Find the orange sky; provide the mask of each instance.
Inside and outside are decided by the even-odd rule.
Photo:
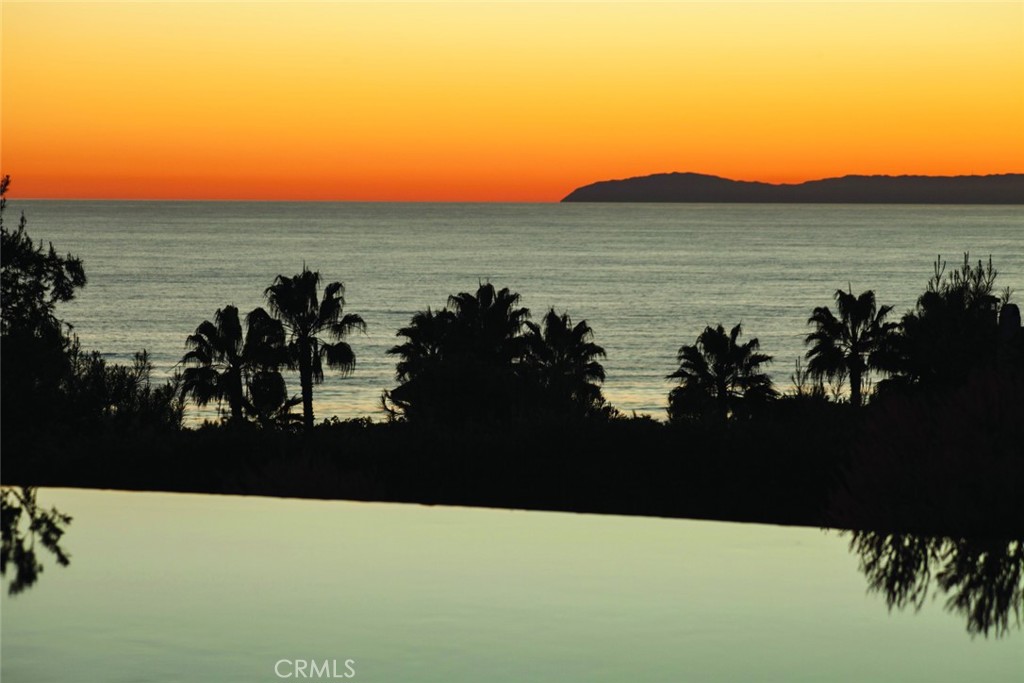
[[[699,3],[511,3],[17,2],[2,0],[2,113],[0,163],[17,197],[552,201],[591,181],[675,170],[780,182],[856,173],[980,174],[1024,171],[1024,2],[972,3],[763,2]]]

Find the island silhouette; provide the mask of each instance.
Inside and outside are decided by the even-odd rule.
[[[875,175],[850,175],[791,184],[773,184],[755,181],[740,181],[707,174],[672,172],[622,179],[600,181],[577,188],[563,198],[561,202],[691,202],[724,203],[900,203],[923,204],[1024,204],[1024,174],[940,176],[905,175],[899,176]]]

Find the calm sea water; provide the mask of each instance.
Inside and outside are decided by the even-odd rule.
[[[607,352],[605,396],[620,409],[662,416],[679,345],[692,342],[706,324],[742,324],[776,360],[772,368],[776,381],[785,386],[803,347],[807,318],[814,306],[830,304],[835,288],[874,289],[879,301],[906,312],[924,288],[938,253],[955,265],[965,252],[994,259],[1001,285],[1024,291],[1024,208],[1008,206],[767,205],[681,204],[444,204],[10,201],[11,216],[24,209],[31,233],[83,258],[90,281],[77,300],[61,311],[85,344],[125,361],[138,349],[147,348],[163,374],[184,354],[184,338],[221,306],[235,303],[243,312],[262,304],[262,293],[277,274],[294,275],[304,265],[346,285],[347,311],[362,314],[370,330],[349,340],[358,356],[356,373],[345,379],[330,376],[316,394],[318,417],[379,416],[380,391],[393,386],[394,360],[385,353],[414,311],[442,306],[451,292],[473,291],[482,280],[517,291],[537,319],[550,306],[589,322]]]
[[[19,596],[2,595],[2,680],[7,681],[185,682],[275,681],[274,664],[282,659],[354,660],[355,681],[377,682],[774,681],[1019,682],[1024,660],[1018,630],[1001,639],[967,636],[963,617],[943,609],[943,598],[927,601],[921,611],[888,611],[882,596],[870,593],[843,536],[814,529],[662,519],[324,501],[75,490],[41,490],[38,503],[74,516],[62,544],[72,564],[62,569],[40,550],[45,569],[37,585]]]

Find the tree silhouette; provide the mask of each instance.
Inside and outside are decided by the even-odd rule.
[[[679,379],[679,385],[669,394],[669,414],[672,421],[700,418],[715,418],[724,421],[733,416],[747,414],[758,404],[773,398],[777,395],[770,378],[761,368],[772,361],[771,356],[759,352],[759,342],[756,337],[741,345],[738,340],[743,330],[739,323],[728,334],[720,323],[717,327],[707,327],[698,337],[695,344],[681,346],[676,357],[681,366],[666,379]]]
[[[246,329],[244,334],[237,307],[230,305],[216,311],[213,322],[204,320],[186,340],[186,347],[190,349],[181,360],[187,366],[182,375],[182,391],[202,407],[212,401],[227,403],[231,421],[243,421],[247,413],[265,422],[282,406],[287,407],[286,387],[277,367],[287,362],[283,326],[262,308],[256,308],[246,316]]]
[[[876,307],[874,291],[868,290],[857,296],[839,289],[834,294],[838,317],[827,307],[815,307],[807,323],[815,326],[815,330],[805,338],[805,344],[811,345],[806,354],[808,369],[812,376],[832,378],[849,376],[851,391],[850,402],[856,406],[861,406],[863,381],[869,371],[880,367],[880,355],[884,353],[897,324],[884,322],[891,310],[891,306]]]
[[[935,262],[933,274],[914,308],[901,319],[900,328],[882,362],[891,377],[879,386],[883,392],[904,391],[912,387],[945,388],[962,385],[972,373],[985,368],[992,368],[998,363],[1000,335],[998,321],[1000,310],[1011,296],[1008,289],[1000,296],[995,293],[996,270],[990,258],[986,264],[980,261],[973,265],[969,262],[969,254],[965,254],[960,268],[948,271],[940,256]]]
[[[488,364],[499,366],[511,365],[521,359],[525,352],[525,344],[521,334],[523,324],[530,316],[529,310],[519,306],[520,295],[505,288],[497,291],[491,283],[484,283],[479,286],[475,294],[464,292],[448,297],[448,307],[452,313],[450,334],[447,340],[452,354],[472,356]]]
[[[453,421],[496,419],[522,414],[529,402],[522,366],[527,353],[527,343],[522,334],[523,324],[529,316],[529,309],[519,306],[520,296],[506,288],[498,290],[491,283],[481,283],[475,293],[463,292],[449,297],[445,308],[436,312],[429,310],[414,314],[409,325],[397,331],[406,341],[389,349],[388,354],[400,356],[395,370],[400,386],[383,394],[385,408],[394,414],[401,413],[405,418]]]
[[[51,243],[45,249],[42,243],[36,244],[26,231],[26,220],[23,213],[15,230],[11,230],[3,223],[10,177],[5,175],[0,181],[0,321],[0,399],[3,424],[19,430],[31,425],[41,425],[66,413],[61,386],[67,381],[72,370],[68,353],[74,341],[68,331],[70,327],[55,316],[56,305],[73,300],[77,290],[86,284],[86,275],[81,260],[71,254],[60,256]]]
[[[272,314],[282,323],[287,337],[288,360],[289,368],[299,370],[303,411],[303,423],[307,431],[312,429],[314,422],[312,399],[313,386],[322,382],[324,377],[324,364],[346,375],[354,369],[356,358],[351,346],[342,340],[354,330],[365,331],[365,323],[359,315],[344,313],[344,286],[339,282],[331,282],[324,290],[322,300],[319,294],[320,273],[308,270],[304,265],[302,272],[290,278],[279,274],[264,294]]]
[[[23,213],[16,229],[12,231],[4,226],[3,214],[6,204],[6,196],[10,183],[10,176],[4,176],[0,181],[0,253],[3,257],[0,272],[0,298],[3,312],[0,324],[0,333],[5,336],[21,333],[31,334],[39,338],[49,337],[62,333],[62,324],[54,315],[55,304],[70,301],[74,298],[75,290],[86,285],[86,276],[80,259],[71,255],[59,256],[51,242],[45,250],[42,244],[36,245],[26,232],[26,220]]]
[[[3,219],[10,179],[7,175],[0,182],[0,306],[3,312],[0,327],[0,393],[2,433],[6,444],[13,434],[19,440],[39,429],[52,432],[63,427],[88,428],[114,420],[121,428],[128,425],[176,429],[181,426],[182,410],[175,376],[161,386],[152,385],[153,367],[145,350],[136,354],[131,366],[108,364],[98,352],[84,353],[69,324],[56,317],[56,305],[73,300],[76,291],[87,283],[82,261],[73,255],[60,256],[52,245],[36,244],[27,234],[24,214],[15,230],[8,230]],[[28,457],[34,450],[23,446],[17,449]]]
[[[542,326],[529,321],[525,322],[527,330],[525,337],[528,354],[526,363],[531,376],[549,404],[556,406],[556,411],[586,415],[601,407],[604,401],[599,384],[605,380],[604,368],[597,359],[605,356],[604,349],[592,342],[593,332],[584,320],[574,325],[568,313],[558,314],[552,309],[542,318]]]
[[[452,327],[452,313],[445,309],[435,312],[428,307],[425,311],[416,312],[412,317],[409,325],[398,330],[397,335],[405,337],[407,341],[388,350],[388,354],[401,357],[396,366],[396,377],[401,383],[413,380],[441,362],[445,353],[447,339]]]

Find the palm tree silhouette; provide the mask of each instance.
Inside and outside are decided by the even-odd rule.
[[[849,375],[851,392],[850,401],[855,406],[862,405],[862,381],[869,371],[880,367],[880,360],[893,333],[897,327],[897,323],[886,323],[885,318],[892,311],[892,306],[877,307],[873,290],[868,290],[855,297],[850,289],[849,293],[839,289],[835,292],[838,319],[828,307],[815,307],[807,323],[815,326],[815,330],[805,338],[805,344],[811,345],[806,354],[808,369],[812,376],[832,378]]]
[[[244,335],[237,307],[230,305],[216,311],[213,322],[204,320],[186,340],[187,351],[181,362],[187,366],[182,375],[182,393],[191,396],[198,405],[203,406],[212,401],[227,402],[231,421],[243,421],[246,412],[259,416],[286,403],[284,382],[276,368],[284,361],[284,335],[282,326],[261,308],[255,309],[246,316],[246,330]]]
[[[527,330],[525,337],[528,354],[527,363],[542,393],[557,405],[565,406],[585,414],[604,403],[599,384],[605,380],[604,368],[597,359],[605,357],[604,349],[592,342],[593,332],[584,320],[574,325],[568,313],[558,315],[552,307],[542,320],[542,326],[529,321],[525,322]]]
[[[397,331],[406,341],[389,349],[388,353],[400,357],[395,369],[399,386],[383,394],[384,408],[393,414],[402,413],[406,418],[456,421],[502,417],[517,412],[525,401],[518,372],[526,354],[526,345],[522,333],[523,323],[529,315],[528,309],[519,306],[520,296],[506,288],[498,290],[490,283],[479,284],[475,293],[463,292],[449,297],[445,308],[435,312],[430,309],[414,314],[409,325]]]
[[[312,401],[312,388],[323,381],[323,363],[347,376],[353,369],[356,359],[353,349],[343,339],[354,330],[365,331],[365,323],[359,315],[344,313],[344,286],[339,281],[328,284],[321,299],[319,295],[320,273],[308,270],[304,265],[302,272],[291,278],[279,275],[264,293],[271,311],[283,326],[288,338],[288,363],[290,368],[299,370],[303,411],[303,423],[307,431],[312,429],[314,417]]]
[[[448,307],[451,312],[451,325],[448,345],[453,354],[470,354],[490,364],[505,366],[520,360],[525,352],[525,345],[521,333],[523,324],[530,315],[528,308],[519,307],[520,295],[505,288],[497,291],[491,283],[482,283],[475,294],[464,292],[448,297]]]
[[[428,307],[425,311],[416,312],[412,317],[409,325],[398,330],[397,335],[405,337],[407,341],[389,349],[386,353],[401,357],[396,366],[396,378],[401,382],[406,382],[414,379],[439,363],[444,358],[445,346],[451,329],[452,313],[445,309],[435,312]]]
[[[666,379],[679,379],[679,385],[669,394],[669,413],[672,420],[691,418],[716,417],[723,421],[756,403],[767,401],[777,395],[769,376],[761,370],[761,366],[771,363],[772,357],[759,352],[759,342],[756,337],[741,345],[738,341],[743,329],[738,323],[728,334],[720,323],[717,327],[707,327],[698,337],[695,344],[681,346],[676,357],[681,366]]]

